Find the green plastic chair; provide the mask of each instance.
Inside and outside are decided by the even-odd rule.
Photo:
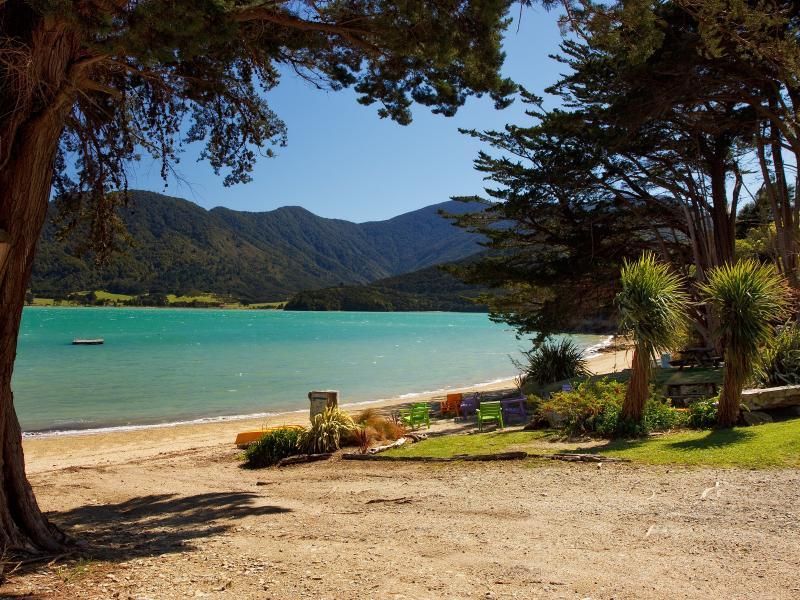
[[[476,412],[479,429],[479,431],[482,431],[483,423],[486,422],[495,421],[499,429],[503,429],[504,427],[501,404],[498,400],[491,402],[482,402]]]
[[[410,409],[405,409],[400,411],[401,417],[404,423],[413,428],[419,425],[425,424],[429,429],[430,425],[430,406],[426,403],[414,403]]]

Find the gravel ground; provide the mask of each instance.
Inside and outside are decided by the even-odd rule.
[[[256,471],[240,469],[235,449],[217,447],[171,453],[104,466],[63,468],[35,473],[31,479],[41,504],[54,521],[88,545],[81,558],[70,556],[50,565],[25,565],[0,588],[1,598],[327,598],[331,599],[386,598],[635,598],[800,598],[800,470],[757,471],[652,467],[617,464],[571,464],[535,461],[491,463],[395,464],[340,461]]]

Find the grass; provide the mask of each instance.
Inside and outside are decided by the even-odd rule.
[[[243,308],[256,309],[276,309],[274,310],[282,309],[287,303],[287,301],[282,301],[278,302],[269,302],[257,303],[249,304]]]
[[[97,290],[99,291],[95,291],[95,297],[99,300],[107,300],[113,302],[119,302],[130,301],[134,296],[123,294],[119,294],[108,292],[101,290]]]
[[[800,468],[800,418],[752,427],[740,427],[722,430],[684,432],[638,441],[614,441],[605,446],[592,448],[586,451],[598,452],[604,455],[630,459],[634,461],[650,464],[675,464],[724,467],[735,467],[752,469],[781,467]]]
[[[177,302],[193,303],[191,302],[206,303],[211,303],[218,304],[223,301],[215,295],[210,293],[208,294],[203,294],[192,296],[177,296],[174,294],[167,294],[167,300],[170,305]]]
[[[688,465],[755,469],[762,468],[800,468],[800,418],[757,426],[707,431],[684,431],[646,439],[629,441],[619,440],[600,445],[586,446],[576,442],[571,448],[560,444],[556,447],[550,445],[549,441],[555,439],[553,431],[523,431],[493,432],[481,434],[439,436],[400,449],[388,451],[389,455],[415,457],[452,457],[460,454],[475,455],[521,450],[537,453],[570,452],[595,453],[613,457],[626,458],[639,463]]]
[[[386,451],[388,455],[413,457],[434,457],[447,458],[462,454],[476,455],[521,450],[542,452],[541,442],[553,436],[552,432],[544,431],[505,431],[466,435],[448,435],[434,437],[415,444],[408,445],[395,450]]]

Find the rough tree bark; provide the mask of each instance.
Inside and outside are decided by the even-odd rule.
[[[727,346],[725,354],[725,365],[722,388],[717,413],[717,424],[722,427],[732,427],[737,424],[740,412],[741,396],[747,373],[746,363],[740,355]]]
[[[645,403],[649,394],[649,386],[650,358],[649,353],[640,351],[637,346],[634,351],[632,362],[632,371],[631,376],[626,393],[621,414],[622,420],[636,423],[640,423],[643,419]]]
[[[7,262],[0,275],[0,548],[29,551],[58,551],[68,543],[67,537],[47,521],[39,508],[25,473],[20,427],[14,407],[11,380],[16,353],[17,337],[36,246],[46,215],[58,142],[74,99],[76,64],[74,59],[78,46],[70,34],[56,24],[44,22],[33,32],[25,72],[16,79],[17,89],[4,86],[3,95],[17,94],[16,110],[0,122],[0,133],[6,134],[0,167],[0,227],[9,233],[11,247]],[[25,81],[37,83],[26,89]]]

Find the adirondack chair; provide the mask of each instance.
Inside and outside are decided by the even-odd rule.
[[[500,401],[495,401],[491,402],[483,402],[477,410],[476,412],[479,429],[482,432],[483,422],[495,421],[499,429],[503,429],[504,425],[503,421],[502,408]]]
[[[463,393],[451,393],[446,395],[446,399],[441,402],[441,412],[442,416],[449,414],[453,414],[458,417],[460,413],[460,407],[463,397]]]
[[[477,409],[478,405],[478,393],[472,393],[474,394],[464,396],[459,406],[459,411],[461,416],[464,417],[476,414]]]
[[[428,403],[414,403],[411,408],[400,411],[401,417],[404,423],[413,428],[424,423],[429,429],[430,425],[430,408]]]
[[[521,396],[510,398],[505,398],[500,400],[504,419],[507,423],[512,418],[518,418],[523,422],[527,420],[527,398],[522,395]]]

